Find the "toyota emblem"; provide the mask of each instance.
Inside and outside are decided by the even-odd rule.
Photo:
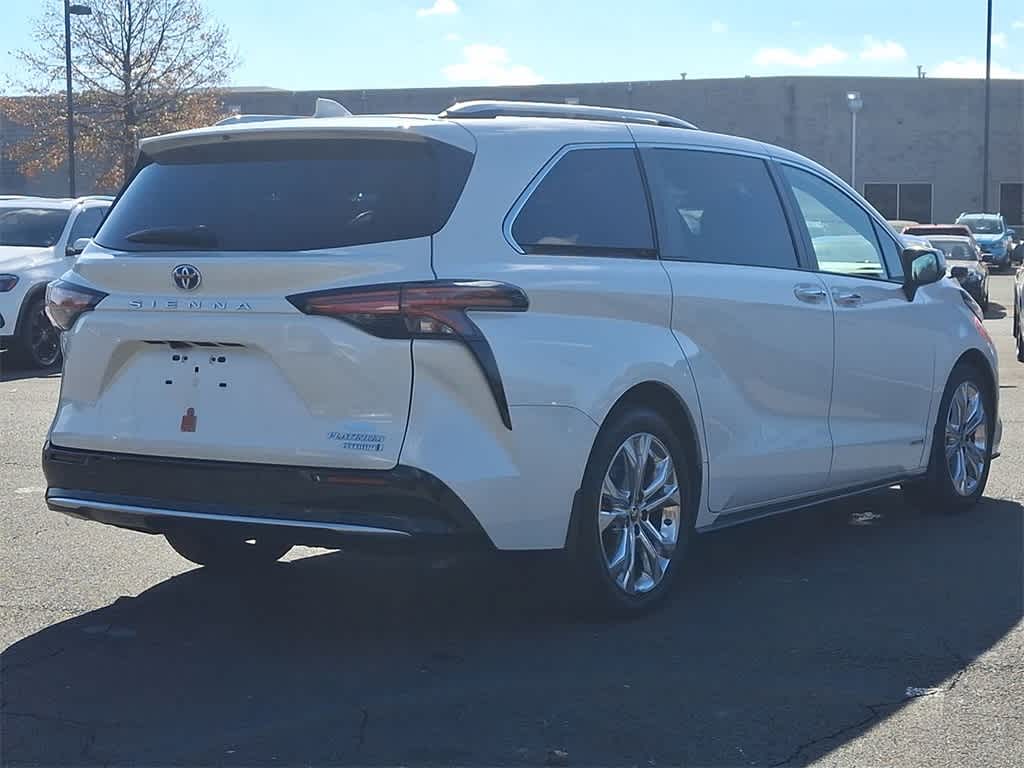
[[[198,268],[190,264],[179,264],[172,271],[173,281],[178,288],[185,291],[192,291],[198,288],[202,281],[202,275]]]

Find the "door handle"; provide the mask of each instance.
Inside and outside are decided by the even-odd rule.
[[[862,302],[862,296],[855,292],[847,292],[835,291],[833,294],[833,298],[836,304],[849,307],[859,306]]]
[[[799,300],[808,303],[822,303],[828,295],[822,287],[809,284],[798,284],[794,289],[794,295]]]

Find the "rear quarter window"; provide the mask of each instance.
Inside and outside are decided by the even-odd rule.
[[[434,234],[444,226],[461,194],[472,164],[473,154],[434,140],[353,139],[244,141],[186,147],[143,158],[142,165],[96,235],[96,241],[106,247],[129,251],[203,250],[228,251],[305,251],[407,239]]]
[[[647,257],[656,255],[649,209],[635,149],[625,148],[572,149],[556,161],[534,190],[516,218],[511,230],[513,239],[527,253],[558,253],[602,256]]]

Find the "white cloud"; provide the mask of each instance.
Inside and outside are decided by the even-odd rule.
[[[930,77],[947,78],[985,78],[985,64],[983,60],[967,57],[957,59],[949,60],[941,63],[928,72]],[[993,61],[991,69],[992,78],[1010,79],[1015,78],[1024,78],[1024,72],[1012,70]]]
[[[504,48],[480,43],[467,45],[463,49],[463,61],[444,67],[443,72],[449,81],[463,83],[474,83],[490,85],[527,85],[540,83],[543,79],[528,66],[510,64],[508,52]]]
[[[906,49],[900,44],[892,40],[883,41],[867,35],[864,39],[864,49],[859,53],[860,60],[881,62],[886,61],[897,61],[906,59],[908,55]]]
[[[416,11],[416,16],[421,17],[439,15],[449,15],[457,13],[459,8],[455,0],[437,0],[428,8],[421,8]]]
[[[797,29],[802,28],[805,23],[801,20],[793,20],[790,24],[792,28]]]
[[[992,43],[994,47],[1003,49],[1007,47],[1007,37],[1005,33],[998,32],[992,34]]]
[[[810,50],[804,54],[786,48],[765,48],[758,51],[754,57],[754,63],[762,67],[781,66],[807,69],[832,64],[840,63],[848,58],[848,54],[830,44],[826,44]]]
[[[445,40],[451,42],[459,41],[462,37],[457,33],[452,33],[454,32],[445,34]]]
[[[721,21],[716,19],[711,22],[710,28],[712,33],[717,34],[722,34],[727,33],[729,28],[727,24]]]
[[[1020,19],[1012,23],[1012,28],[1017,29],[1024,29],[1024,19]]]

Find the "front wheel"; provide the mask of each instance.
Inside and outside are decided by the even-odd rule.
[[[292,546],[278,542],[249,539],[229,535],[184,533],[165,533],[168,543],[179,555],[196,564],[213,568],[227,570],[247,570],[270,566],[290,550]]]
[[[586,469],[574,517],[571,562],[579,583],[596,610],[617,615],[635,615],[651,608],[666,597],[680,569],[693,534],[695,502],[685,449],[667,420],[658,412],[642,406],[613,414],[598,435]]]
[[[963,364],[956,366],[949,379],[941,403],[933,437],[929,466],[924,479],[902,484],[904,493],[910,504],[929,511],[961,511],[971,507],[982,497],[989,474],[994,426],[994,402],[988,383],[974,366]]]

